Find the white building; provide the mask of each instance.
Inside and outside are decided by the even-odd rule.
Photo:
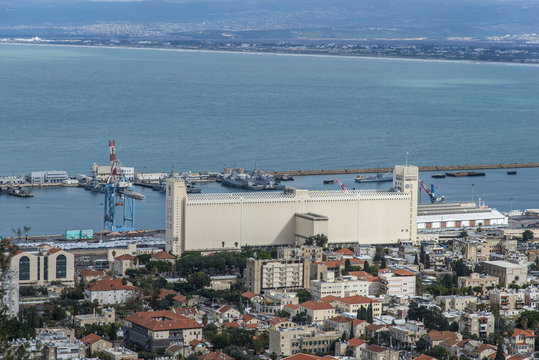
[[[320,280],[310,280],[310,290],[313,300],[317,301],[322,298],[328,296],[345,297],[357,295],[361,295],[365,296],[372,295],[378,295],[371,293],[371,282],[364,278],[359,278],[351,275],[343,276],[342,279],[334,279],[334,271],[329,271],[324,274],[324,278]]]
[[[417,214],[417,227],[418,231],[437,231],[475,228],[479,226],[486,227],[500,227],[509,225],[507,217],[495,209],[491,209],[486,207],[479,207],[473,202],[459,202],[457,203],[424,204],[418,205]]]
[[[8,269],[7,272],[0,277],[0,287],[4,292],[2,303],[4,305],[7,307],[7,317],[17,317],[19,310],[19,286],[17,273],[13,269]]]
[[[379,273],[378,276],[380,279],[382,291],[388,295],[395,296],[415,296],[416,284],[416,275],[410,271],[402,269],[390,271],[383,273]]]
[[[418,168],[414,166],[395,166],[393,184],[394,190],[381,191],[371,190],[313,191],[294,189],[280,193],[255,192],[247,193],[187,194],[185,184],[182,179],[167,179],[166,196],[166,251],[178,256],[188,250],[211,250],[234,249],[247,245],[261,246],[272,245],[289,245],[303,242],[307,237],[321,233],[327,235],[331,243],[393,244],[415,242],[417,226],[417,190]]]
[[[89,284],[85,290],[85,298],[91,302],[97,300],[100,305],[109,305],[126,303],[128,301],[138,296],[139,288],[132,286],[122,284],[122,279],[106,279],[97,281]]]

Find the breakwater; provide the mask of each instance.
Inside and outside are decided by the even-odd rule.
[[[444,171],[467,170],[503,169],[528,168],[535,168],[539,167],[539,162],[535,162],[531,163],[514,163],[492,164],[453,165],[433,166],[419,166],[419,172],[432,171]],[[277,171],[267,172],[276,176],[281,176],[286,174],[292,176],[324,175],[353,174],[385,172],[389,172],[393,170],[393,168],[384,167],[386,168],[370,168],[348,169],[325,169],[303,170]]]

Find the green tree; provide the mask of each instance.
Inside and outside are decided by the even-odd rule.
[[[313,246],[314,244],[314,238],[313,236],[309,236],[305,241],[304,244],[309,246]]]
[[[367,322],[372,323],[373,323],[373,310],[372,301],[367,308],[366,320]]]
[[[437,345],[427,352],[427,354],[440,360],[444,360],[449,358],[449,354],[448,350],[444,347],[439,345]]]
[[[302,303],[307,301],[311,299],[311,295],[309,291],[305,289],[300,289],[296,294],[296,295],[298,298],[299,303]]]
[[[367,260],[365,260],[364,264],[363,269],[365,272],[370,273],[371,269],[369,264]]]
[[[321,247],[325,247],[327,245],[328,241],[328,237],[324,234],[318,234],[314,236],[314,240],[317,246]]]
[[[416,350],[421,353],[425,352],[429,347],[430,345],[428,341],[424,338],[422,337],[417,340],[416,343]]]
[[[522,240],[525,241],[530,241],[534,239],[534,234],[532,230],[526,229],[522,234]]]
[[[503,351],[503,347],[501,342],[498,342],[497,348],[496,355],[494,360],[505,360],[505,356]]]
[[[418,257],[417,253],[415,254],[414,265],[419,265]]]
[[[256,259],[260,260],[271,259],[273,259],[272,258],[271,254],[264,250],[258,250],[256,253]]]
[[[459,238],[464,238],[468,236],[468,234],[466,230],[461,230],[459,234]]]
[[[209,275],[204,272],[201,271],[190,275],[187,279],[189,284],[195,289],[201,289],[205,287],[210,285],[211,281],[211,279]]]
[[[425,269],[430,269],[431,265],[430,262],[430,258],[429,254],[426,254],[425,267]]]
[[[387,267],[386,260],[384,255],[382,255],[381,262],[381,263],[380,267],[384,269]]]

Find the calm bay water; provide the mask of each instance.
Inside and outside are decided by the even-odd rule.
[[[235,163],[246,168],[254,166],[267,170],[388,166],[403,162],[405,153],[410,152],[410,162],[419,165],[432,165],[537,161],[539,129],[539,67],[520,65],[254,54],[33,46],[0,45],[0,175],[24,174],[34,170],[67,170],[70,174],[88,173],[93,162],[105,164],[108,160],[107,139],[116,139],[118,156],[124,164],[142,171],[168,171],[172,165],[179,171],[220,170]],[[0,235],[11,233],[11,227],[30,225],[33,233],[59,233],[68,228],[101,228],[103,195],[91,194],[81,189],[38,189],[33,200],[0,196]],[[478,196],[483,191],[487,204],[509,211],[509,198],[514,198],[513,208],[539,207],[537,189],[539,170],[520,170],[516,178],[505,176],[505,171],[489,172],[485,179],[444,179],[438,191],[455,201],[471,199],[471,182]],[[164,195],[152,192],[138,205],[137,222],[139,228],[159,228],[164,226]],[[322,179],[309,176],[295,185],[319,189]],[[203,191],[218,191],[221,185],[211,184]],[[351,186],[352,177],[342,176],[341,180]]]

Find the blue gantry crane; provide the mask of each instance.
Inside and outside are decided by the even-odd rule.
[[[115,140],[109,140],[109,148],[111,168],[110,173],[105,186],[104,219],[104,229],[112,231],[131,231],[135,229],[135,199],[144,200],[144,195],[135,192],[133,184],[125,177],[121,170],[120,163],[116,157]]]

